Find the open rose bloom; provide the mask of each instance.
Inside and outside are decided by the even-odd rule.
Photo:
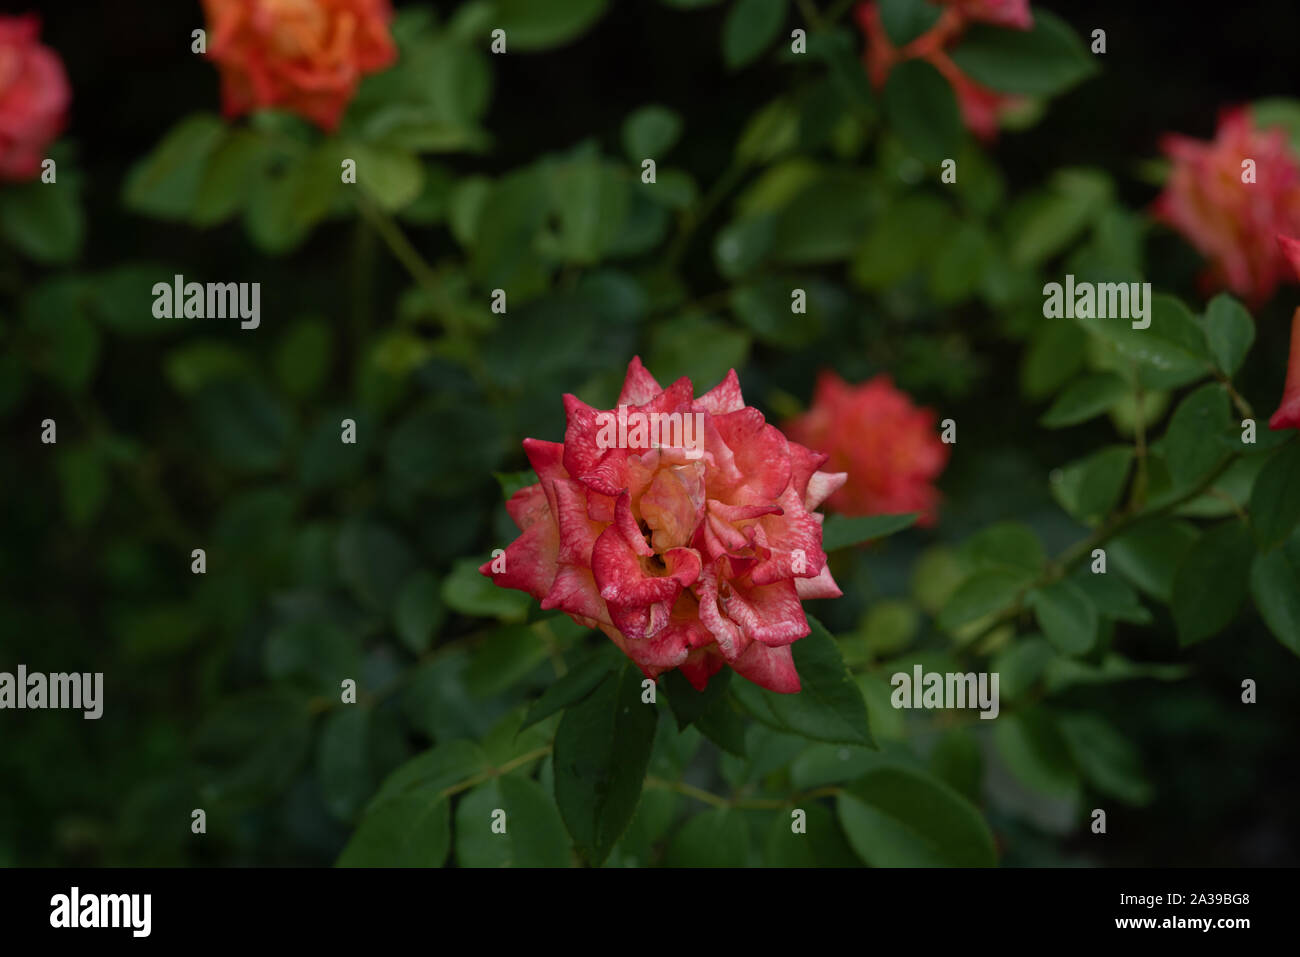
[[[40,22],[34,15],[13,17],[0,17],[0,181],[23,181],[33,179],[39,174],[46,148],[63,130],[71,94],[70,88],[60,57],[39,42]]]
[[[224,114],[232,118],[259,108],[277,107],[293,111],[331,132],[335,130],[363,75],[381,70],[395,62],[396,50],[389,32],[391,13],[388,0],[202,0],[209,28],[208,51],[221,73]]]
[[[523,590],[540,599],[544,609],[561,609],[585,627],[600,628],[650,679],[676,668],[699,690],[726,664],[754,683],[780,693],[800,690],[790,645],[811,631],[800,600],[840,596],[822,549],[822,516],[812,510],[845,482],[845,476],[818,471],[827,458],[789,440],[744,401],[734,369],[717,387],[696,398],[691,380],[683,378],[663,389],[635,357],[629,365],[616,412],[601,412],[566,394],[567,426],[563,444],[528,438],[523,446],[540,482],[517,491],[506,506],[522,533],[500,557],[479,569],[501,586]]]
[[[1154,216],[1186,237],[1210,263],[1204,284],[1209,288],[1226,288],[1257,306],[1269,298],[1283,279],[1291,278],[1274,234],[1300,235],[1300,163],[1281,129],[1259,129],[1247,108],[1224,112],[1213,141],[1200,141],[1177,135],[1165,135],[1160,145],[1172,162],[1166,187],[1153,206]],[[1255,182],[1243,182],[1243,161],[1254,161]]]
[[[783,424],[787,434],[828,456],[828,467],[847,473],[847,481],[829,499],[830,508],[852,516],[921,512],[920,525],[932,525],[940,497],[933,483],[948,463],[950,449],[935,433],[936,413],[930,409],[916,406],[908,395],[895,387],[889,377],[883,375],[853,386],[829,370],[820,373],[810,411]]]

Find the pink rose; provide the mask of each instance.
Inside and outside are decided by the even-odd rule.
[[[973,22],[980,21],[1007,28],[1022,30],[1028,30],[1032,28],[1033,23],[1029,0],[946,0],[946,5],[956,10],[968,21]]]
[[[783,424],[786,432],[795,439],[828,456],[827,467],[847,473],[847,481],[830,497],[828,505],[846,515],[862,515],[922,512],[921,525],[931,525],[935,519],[940,495],[932,484],[947,464],[951,450],[935,433],[936,414],[932,410],[916,406],[906,394],[894,387],[888,376],[882,375],[852,387],[832,371],[824,371],[819,377],[811,408],[804,414]]]
[[[818,471],[827,457],[788,440],[756,410],[745,405],[734,369],[717,387],[696,399],[692,382],[683,377],[664,390],[636,357],[630,362],[616,411],[600,412],[571,395],[563,396],[568,422],[563,444],[527,438],[523,447],[540,481],[517,492],[506,505],[522,533],[498,560],[486,562],[479,570],[501,586],[523,590],[588,627],[601,629],[650,679],[676,668],[699,690],[726,664],[754,683],[781,693],[801,688],[789,645],[810,633],[800,600],[840,596],[822,549],[822,516],[812,511],[845,481],[845,476]]]
[[[997,132],[1001,115],[1024,102],[1023,98],[994,91],[975,82],[963,73],[949,55],[970,22],[978,20],[1027,30],[1032,24],[1027,0],[955,0],[949,4],[931,28],[901,48],[895,46],[884,27],[879,6],[873,2],[860,4],[855,10],[856,19],[866,38],[866,47],[863,56],[873,87],[882,88],[895,65],[906,60],[920,59],[930,63],[952,86],[964,123],[969,130],[982,140],[992,140]]]
[[[1300,307],[1293,314],[1289,362],[1283,397],[1279,407],[1270,420],[1270,429],[1300,428]],[[1281,251],[1294,272],[1300,275],[1300,241],[1286,236],[1278,235],[1277,240]]]
[[[37,177],[47,147],[64,129],[71,91],[61,60],[51,49],[39,43],[40,21],[35,15],[0,17],[0,180],[25,181]]]
[[[1281,251],[1273,238],[1277,233],[1300,234],[1300,165],[1281,129],[1261,130],[1255,126],[1249,109],[1243,108],[1223,112],[1214,141],[1204,142],[1177,135],[1165,135],[1160,146],[1173,162],[1165,188],[1151,208],[1156,219],[1173,227],[1191,242],[1210,263],[1204,280],[1208,289],[1226,287],[1256,306],[1267,300],[1288,275]],[[1243,182],[1245,159],[1254,161],[1254,182]]]

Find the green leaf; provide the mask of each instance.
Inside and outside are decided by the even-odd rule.
[[[823,528],[822,547],[826,552],[883,538],[910,527],[919,519],[921,513],[905,513],[905,514],[865,516],[852,518],[836,514],[828,518]]]
[[[786,19],[787,9],[787,0],[736,0],[723,23],[722,42],[724,60],[729,68],[736,69],[746,65],[755,59],[774,41]]]
[[[679,670],[674,670],[662,676],[659,682],[660,690],[665,696],[674,715],[679,730],[683,731],[693,723],[707,710],[725,695],[731,673],[730,669],[725,669],[710,680],[704,691],[697,691]]]
[[[881,23],[893,46],[902,48],[933,27],[941,16],[942,10],[936,5],[925,0],[880,0],[879,7]]]
[[[492,26],[506,30],[508,50],[533,51],[547,50],[568,43],[589,29],[605,12],[608,0],[549,0],[545,3],[539,3],[534,0],[497,0],[497,15]]]
[[[457,806],[455,820],[457,865],[464,867],[567,867],[571,860],[568,840],[563,823],[553,801],[537,782],[525,777],[507,775],[487,782],[469,792]]]
[[[1255,326],[1251,315],[1240,302],[1227,293],[1221,293],[1211,300],[1207,308],[1205,319],[1206,336],[1210,351],[1220,370],[1230,378],[1236,374],[1254,342],[1255,336]]]
[[[1048,428],[1060,428],[1085,422],[1103,413],[1129,393],[1129,387],[1123,378],[1109,371],[1086,375],[1076,380],[1060,394],[1040,420],[1040,424]]]
[[[1257,543],[1262,550],[1272,549],[1288,539],[1300,521],[1300,442],[1292,441],[1273,454],[1257,477],[1251,492],[1250,513]]]
[[[196,398],[196,415],[200,434],[207,439],[208,452],[225,467],[251,472],[271,471],[281,464],[287,451],[293,427],[287,411],[273,393],[253,382],[240,379],[228,379],[212,383],[201,390]]]
[[[655,374],[668,382],[685,375],[696,382],[720,382],[729,369],[743,367],[751,342],[750,335],[718,320],[693,314],[688,314],[672,319],[654,322],[651,329],[648,367],[655,369]]]
[[[1221,464],[1229,453],[1218,442],[1208,441],[1206,437],[1220,433],[1228,422],[1230,411],[1229,399],[1223,388],[1216,383],[1209,383],[1194,391],[1181,402],[1171,418],[1164,440],[1165,460],[1176,488],[1190,488]]]
[[[229,803],[236,807],[254,806],[265,802],[288,786],[310,750],[311,727],[307,703],[303,697],[285,690],[263,690],[230,699],[210,714],[195,734],[194,752],[201,774],[200,794],[204,800]]]
[[[1185,555],[1176,569],[1170,603],[1181,646],[1185,647],[1212,637],[1231,623],[1245,597],[1254,549],[1249,531],[1243,523],[1234,519],[1206,531]]]
[[[624,175],[597,156],[583,156],[552,166],[548,180],[554,209],[558,222],[558,253],[567,261],[588,265],[594,264],[602,259],[618,238],[628,216],[629,193]]]
[[[620,664],[621,657],[613,653],[612,646],[603,646],[565,674],[549,685],[540,697],[533,702],[523,720],[521,730],[529,727],[559,711],[583,700]]]
[[[1062,653],[1068,655],[1082,655],[1092,648],[1097,636],[1099,620],[1097,610],[1087,594],[1071,582],[1063,580],[1035,589],[1028,594],[1026,604],[1034,610],[1038,623],[1047,639]]]
[[[944,605],[938,619],[938,626],[945,631],[952,632],[967,624],[999,612],[1013,604],[1032,577],[1024,571],[1001,568],[979,571],[965,579]]]
[[[408,760],[389,774],[367,807],[367,815],[386,803],[418,791],[436,796],[446,789],[456,786],[487,769],[488,761],[483,749],[473,741],[452,739]]]
[[[1051,491],[1062,508],[1072,516],[1084,522],[1096,523],[1106,516],[1115,505],[1124,489],[1132,461],[1134,451],[1128,446],[1110,446],[1055,471],[1050,476]]]
[[[734,682],[732,692],[747,711],[774,727],[818,741],[874,746],[865,704],[859,689],[848,673],[835,640],[820,622],[808,615],[810,634],[791,645],[795,666],[800,678],[801,690],[793,694],[777,694],[746,681]]]
[[[331,814],[343,821],[350,820],[364,805],[374,785],[368,752],[371,712],[367,708],[353,705],[334,710],[325,720],[317,746],[317,772],[323,801]]]
[[[1155,518],[1140,523],[1114,538],[1106,550],[1116,567],[1140,589],[1166,604],[1170,603],[1175,571],[1181,558],[1188,552],[1200,534],[1195,526],[1185,521],[1162,518]]]
[[[1009,214],[1006,229],[1009,239],[1011,264],[1024,267],[1040,265],[1065,250],[1089,224],[1093,223],[1110,202],[1114,187],[1107,176],[1094,170],[1069,168],[1057,171],[1046,190],[1031,194],[1013,206]],[[1115,320],[1105,320],[1112,325],[1117,324]]]
[[[1002,716],[995,722],[994,739],[999,754],[1012,774],[1025,786],[1042,794],[1060,798],[1074,797],[1080,784],[1078,773],[1073,764],[1068,746],[1054,717],[1046,709],[1035,705]]]
[[[90,524],[100,512],[109,490],[110,478],[103,457],[92,444],[82,444],[61,450],[56,458],[55,469],[60,485],[65,514],[73,527],[84,527]]]
[[[306,689],[316,694],[332,696],[337,694],[342,680],[359,678],[361,669],[361,648],[356,636],[340,625],[315,619],[306,619],[276,628],[267,638],[263,657],[267,675],[275,679],[298,679]]]
[[[952,88],[933,66],[923,60],[911,59],[899,64],[890,72],[883,95],[885,112],[891,126],[909,150],[924,162],[937,162],[954,155],[960,145],[963,127],[957,101]]]
[[[532,602],[531,596],[522,592],[497,586],[490,578],[479,573],[477,563],[472,559],[458,559],[443,582],[442,597],[447,607],[462,614],[476,617],[495,618],[511,622],[522,622],[526,617]]]
[[[1294,653],[1300,656],[1300,537],[1293,537],[1285,546],[1256,555],[1251,572],[1250,583],[1251,594],[1265,623],[1278,641]]]
[[[347,523],[340,532],[337,544],[337,558],[340,577],[349,585],[360,599],[375,608],[387,612],[394,608],[400,590],[407,577],[414,569],[415,559],[410,549],[400,536],[385,525],[371,521],[355,519]]]
[[[804,830],[797,832],[793,830],[794,818],[784,810],[774,814],[764,843],[763,862],[767,867],[848,867],[859,866],[859,862],[833,812],[823,804],[807,803],[805,807],[798,809],[805,813]]]
[[[394,616],[395,629],[404,646],[414,654],[420,655],[428,651],[446,616],[446,610],[441,599],[439,582],[431,573],[421,570],[409,575],[403,584],[398,596]]]
[[[878,867],[995,866],[996,860],[992,835],[979,812],[954,790],[925,772],[899,767],[874,769],[853,783],[837,800],[837,815],[854,850],[866,863]]]
[[[1150,388],[1167,389],[1180,387],[1205,376],[1211,371],[1211,360],[1204,332],[1183,303],[1172,296],[1162,294],[1151,296],[1149,328],[1135,330],[1130,322],[1112,319],[1075,319],[1092,334],[1108,342],[1121,357],[1141,364],[1142,383]]]
[[[228,128],[218,117],[207,114],[196,114],[188,117],[172,128],[153,151],[134,165],[128,174],[122,199],[128,209],[154,217],[166,219],[183,219],[190,214],[200,190],[208,160],[228,134]]]
[[[1036,576],[1046,564],[1046,553],[1038,536],[1031,527],[1019,522],[1006,521],[996,523],[980,530],[965,541],[958,549],[958,556],[975,570],[1007,569]]]
[[[974,734],[964,729],[955,728],[946,732],[939,738],[929,756],[930,771],[977,807],[981,800],[981,788],[983,765],[979,743]]]
[[[665,855],[665,864],[670,867],[744,867],[749,863],[750,843],[749,829],[742,811],[726,808],[712,808],[689,818],[672,838]]]
[[[1117,729],[1104,719],[1092,714],[1080,713],[1060,716],[1058,725],[1076,764],[1086,780],[1103,793],[1133,805],[1144,805],[1151,800],[1153,789],[1144,772],[1140,753]]]
[[[471,695],[480,698],[491,697],[506,690],[532,672],[547,656],[546,646],[532,627],[513,623],[494,629],[475,651],[464,676],[465,686]]]
[[[356,183],[385,210],[393,213],[402,210],[419,196],[424,184],[424,169],[419,159],[412,152],[387,146],[373,148],[360,143],[348,143],[345,148],[356,163]],[[342,168],[335,164],[340,173]]]
[[[328,143],[313,151],[290,159],[281,168],[263,168],[252,182],[250,196],[245,208],[245,223],[249,236],[262,251],[275,256],[286,253],[304,241],[311,231],[328,213],[342,186],[339,166],[335,160],[338,145]]]
[[[306,398],[315,394],[328,376],[331,364],[332,330],[330,325],[319,319],[301,319],[292,324],[278,341],[273,360],[276,378],[286,393],[297,398]]]
[[[585,700],[565,710],[556,733],[554,751],[555,794],[564,823],[583,858],[593,866],[601,865],[626,827],[638,804],[659,716],[655,706],[642,703],[641,671],[627,662],[617,674],[608,676]]]
[[[265,138],[246,129],[231,130],[205,163],[189,214],[190,222],[201,227],[210,227],[225,221],[245,207],[250,193],[250,184],[260,176],[262,170],[271,157],[272,152]]]
[[[1097,69],[1094,60],[1069,25],[1049,12],[1036,8],[1033,12],[1033,26],[1028,32],[978,23],[970,25],[951,56],[961,70],[977,83],[997,91],[1035,96],[1055,96],[1088,77]]]
[[[75,183],[70,181],[45,184],[35,181],[21,186],[9,186],[0,195],[0,236],[33,260],[45,264],[60,264],[76,258],[84,237],[84,223]]]
[[[679,139],[683,128],[682,118],[677,112],[661,105],[648,105],[637,110],[625,119],[622,129],[622,138],[625,154],[633,163],[639,164],[648,157],[658,161],[669,152]]]
[[[451,843],[449,801],[430,787],[412,790],[386,801],[366,814],[337,861],[338,867],[441,867],[445,860]]]

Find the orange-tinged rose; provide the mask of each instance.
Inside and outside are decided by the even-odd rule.
[[[0,180],[23,181],[37,177],[48,144],[57,137],[64,127],[71,91],[61,60],[51,49],[39,43],[40,21],[33,15],[0,18]]]
[[[848,474],[847,482],[828,498],[829,507],[852,516],[922,512],[921,525],[933,524],[940,495],[932,483],[946,466],[951,449],[933,431],[937,416],[932,410],[916,406],[907,394],[894,387],[888,376],[880,375],[862,384],[850,385],[829,369],[819,376],[811,409],[782,426],[794,440],[827,455],[826,469]]]
[[[335,130],[363,75],[384,69],[396,59],[396,50],[389,31],[391,9],[387,0],[202,0],[209,27],[209,56],[217,63],[221,76],[224,113],[231,118],[260,108],[275,107],[293,111],[331,132]]]
[[[1166,135],[1160,145],[1173,162],[1165,188],[1152,207],[1153,215],[1185,236],[1210,263],[1203,282],[1210,289],[1225,287],[1257,306],[1268,299],[1283,279],[1291,279],[1274,234],[1300,235],[1300,162],[1281,129],[1258,129],[1248,108],[1225,111],[1213,141],[1201,141],[1178,135]],[[1253,182],[1243,180],[1246,160],[1253,162]]]

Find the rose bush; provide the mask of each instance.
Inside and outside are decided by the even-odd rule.
[[[386,4],[211,1],[205,6],[209,57],[193,56],[194,8],[160,3],[148,19],[52,17],[0,58],[0,88],[14,105],[25,181],[0,184],[0,480],[7,495],[0,563],[0,667],[105,673],[104,721],[5,709],[0,774],[0,864],[889,866],[1294,864],[1299,820],[1288,790],[1300,644],[1296,319],[1285,265],[1300,101],[1250,101],[1215,133],[1216,111],[1267,86],[1232,57],[1286,63],[1286,10],[1264,22],[1226,9],[1214,26],[1226,39],[1189,64],[1174,21],[1148,5],[880,0],[863,31],[848,0],[622,3],[570,0]],[[149,291],[176,278],[260,286],[256,328],[216,315],[155,317]],[[1109,318],[1044,312],[1051,287],[1094,290]],[[78,88],[66,133],[48,141],[67,104],[49,57],[64,59]],[[1187,129],[1168,162],[1151,160],[1163,129]],[[991,689],[994,700],[946,698],[946,688]]]

